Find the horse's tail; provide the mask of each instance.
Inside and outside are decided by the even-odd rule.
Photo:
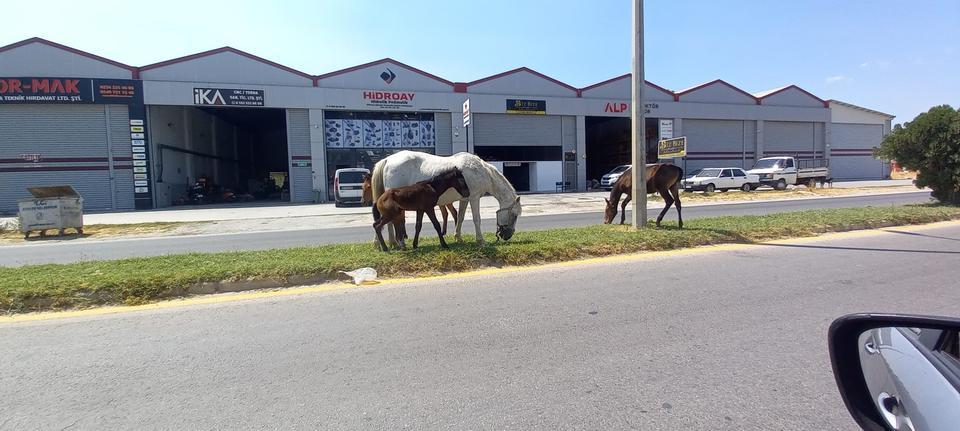
[[[384,185],[383,172],[386,159],[382,159],[376,163],[372,172],[371,181],[372,199],[375,207],[378,199],[383,193],[385,188]]]

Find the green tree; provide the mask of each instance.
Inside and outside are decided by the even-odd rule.
[[[928,112],[919,114],[913,121],[896,126],[875,151],[875,155],[887,161],[893,160],[906,169],[917,172],[916,185],[921,188],[928,187],[932,189],[933,196],[944,203],[960,204],[960,110],[956,110],[947,104],[931,108]]]

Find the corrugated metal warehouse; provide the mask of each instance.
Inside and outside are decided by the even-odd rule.
[[[35,37],[0,48],[0,213],[12,213],[29,186],[71,184],[85,197],[87,210],[123,210],[165,207],[180,203],[200,176],[226,188],[292,202],[327,202],[336,168],[369,166],[392,152],[408,149],[444,155],[470,150],[499,167],[519,191],[585,190],[589,181],[630,160],[630,80],[627,74],[580,89],[524,67],[470,82],[452,82],[389,58],[321,75],[311,75],[232,48],[222,48],[137,68]],[[648,159],[656,158],[656,142],[661,137],[687,136],[688,157],[671,160],[688,171],[707,166],[751,167],[757,157],[779,155],[829,159],[834,179],[882,179],[890,169],[870,153],[889,131],[893,116],[839,101],[823,100],[794,85],[752,94],[719,79],[684,90],[671,91],[647,82],[645,98]],[[469,129],[462,126],[462,105],[468,98],[473,116]],[[277,185],[278,194],[263,193],[264,183]]]

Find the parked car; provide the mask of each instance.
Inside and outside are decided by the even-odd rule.
[[[815,187],[817,182],[824,182],[830,178],[829,169],[829,161],[825,159],[797,159],[793,157],[766,157],[758,160],[748,173],[758,175],[761,183],[779,190],[784,190],[788,184],[795,185],[805,185],[811,188]]]
[[[334,182],[335,206],[339,207],[346,203],[360,203],[362,198],[363,175],[371,173],[368,169],[362,168],[346,168],[336,170],[334,176]]]
[[[710,194],[716,190],[723,192],[733,189],[739,189],[743,191],[751,191],[760,185],[760,181],[758,176],[744,172],[742,168],[729,167],[724,168],[705,168],[696,171],[682,181],[682,185],[685,191],[703,191]]]
[[[613,186],[623,173],[627,171],[630,167],[630,165],[620,165],[601,177],[600,185],[602,190],[611,190]]]
[[[836,382],[847,409],[863,430],[955,430],[960,422],[960,318],[887,314],[854,314],[841,317],[832,323],[828,333],[830,356]]]

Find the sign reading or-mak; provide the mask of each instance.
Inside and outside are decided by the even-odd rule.
[[[662,159],[671,158],[685,157],[686,155],[687,142],[686,137],[680,137],[676,138],[659,140],[658,151],[658,158]]]
[[[264,90],[235,89],[213,88],[193,88],[194,105],[236,106],[264,106]]]
[[[471,122],[470,103],[469,98],[463,102],[462,108],[463,118],[463,127],[469,126]]]
[[[506,112],[512,114],[523,114],[546,115],[546,101],[543,100],[506,99]]]

